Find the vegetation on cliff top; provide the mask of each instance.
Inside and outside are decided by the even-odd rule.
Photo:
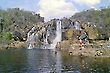
[[[4,19],[3,24],[3,33],[9,32],[9,33],[13,32],[17,32],[16,31],[21,33],[22,34],[21,37],[26,37],[26,33],[30,30],[31,27],[32,29],[34,23],[34,25],[41,25],[36,23],[41,22],[45,23],[44,22],[44,17],[41,17],[40,14],[37,14],[33,12],[22,10],[21,10],[18,8],[11,8],[13,9],[1,10],[0,11],[0,17],[2,17]],[[104,8],[100,10],[96,10],[92,9],[84,11],[77,13],[68,19],[72,21],[79,20],[83,23],[87,24],[88,25],[96,26],[98,33],[100,33],[104,32],[106,34],[107,32],[107,36],[110,37],[110,30],[109,32],[110,28],[110,8]],[[74,31],[69,28],[70,27],[67,27],[68,25],[69,24],[68,21],[65,20],[64,23],[68,23],[68,24],[63,24],[62,23],[63,28],[65,25],[68,29],[70,29],[70,30],[67,31],[67,37],[70,38],[74,36],[71,36],[75,33]],[[10,38],[9,34],[7,34],[6,37]],[[104,34],[103,36],[105,37]],[[1,31],[1,27],[0,29]],[[100,32],[99,30],[100,28]],[[103,38],[102,36],[101,38]]]
[[[81,12],[77,13],[70,18],[72,20],[79,20],[86,23],[90,25],[94,25],[98,28],[102,28],[102,30],[108,32],[106,33],[110,33],[109,29],[110,31],[110,7],[101,9],[98,10],[92,9]],[[110,34],[109,35],[110,37]]]

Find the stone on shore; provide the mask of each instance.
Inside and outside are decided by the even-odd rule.
[[[23,42],[16,41],[12,43],[7,47],[12,48],[26,48],[26,44],[27,43]]]

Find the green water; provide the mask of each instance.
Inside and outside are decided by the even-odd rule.
[[[31,50],[25,49],[12,49],[14,50],[10,50],[0,51],[0,73],[110,73],[110,58],[100,58],[84,57],[82,58],[78,56],[77,57],[75,56],[69,56],[68,54],[64,53],[60,52],[62,51],[57,51],[57,52],[56,54],[53,50],[41,49],[35,49]]]

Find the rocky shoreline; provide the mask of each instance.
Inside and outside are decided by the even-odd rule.
[[[108,42],[104,42],[102,43],[103,42],[100,43],[98,42],[94,44],[92,43],[91,45],[90,43],[86,44],[82,47],[80,47],[80,45],[78,43],[74,44],[76,43],[71,43],[67,41],[63,42],[62,42],[57,45],[58,49],[59,47],[61,51],[67,51],[64,53],[74,56],[79,56],[77,55],[81,56],[85,56],[96,57],[110,57],[110,49],[108,46],[107,48],[107,43],[110,43],[107,41]]]
[[[83,49],[79,48],[75,48],[77,49],[67,49],[63,50],[65,49],[61,50],[62,51],[66,51],[66,54],[73,56],[79,56],[84,57],[82,56],[91,57],[110,57],[110,53],[109,55],[110,51],[110,49],[98,49],[98,50],[95,48],[81,48]]]
[[[103,43],[99,45],[93,44],[87,44],[83,46],[85,47],[80,47],[80,45],[78,44],[71,44],[67,42],[64,43],[64,41],[62,45],[62,43],[57,44],[58,51],[59,50],[63,52],[66,52],[64,53],[72,56],[81,56],[81,57],[85,56],[88,57],[86,56],[91,57],[110,57],[110,48],[106,48],[102,45]],[[17,41],[10,44],[11,45],[0,46],[0,50],[13,49],[27,48],[26,47],[26,42],[21,42]]]
[[[26,43],[24,42],[14,41],[16,42],[12,42],[11,44],[3,45],[5,44],[0,44],[0,50],[13,49],[26,48]]]

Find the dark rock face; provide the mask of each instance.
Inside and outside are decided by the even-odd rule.
[[[57,19],[54,19],[48,22],[47,23],[48,26],[47,27],[48,35],[49,33],[48,39],[47,39],[49,44],[51,44],[54,39],[55,39],[56,35],[56,23]]]
[[[64,18],[60,21],[62,21],[62,29],[69,29],[69,28],[71,24],[71,20],[66,18]]]
[[[13,33],[13,37],[16,42],[18,40],[23,41],[23,39],[21,33],[17,31],[14,31]]]

